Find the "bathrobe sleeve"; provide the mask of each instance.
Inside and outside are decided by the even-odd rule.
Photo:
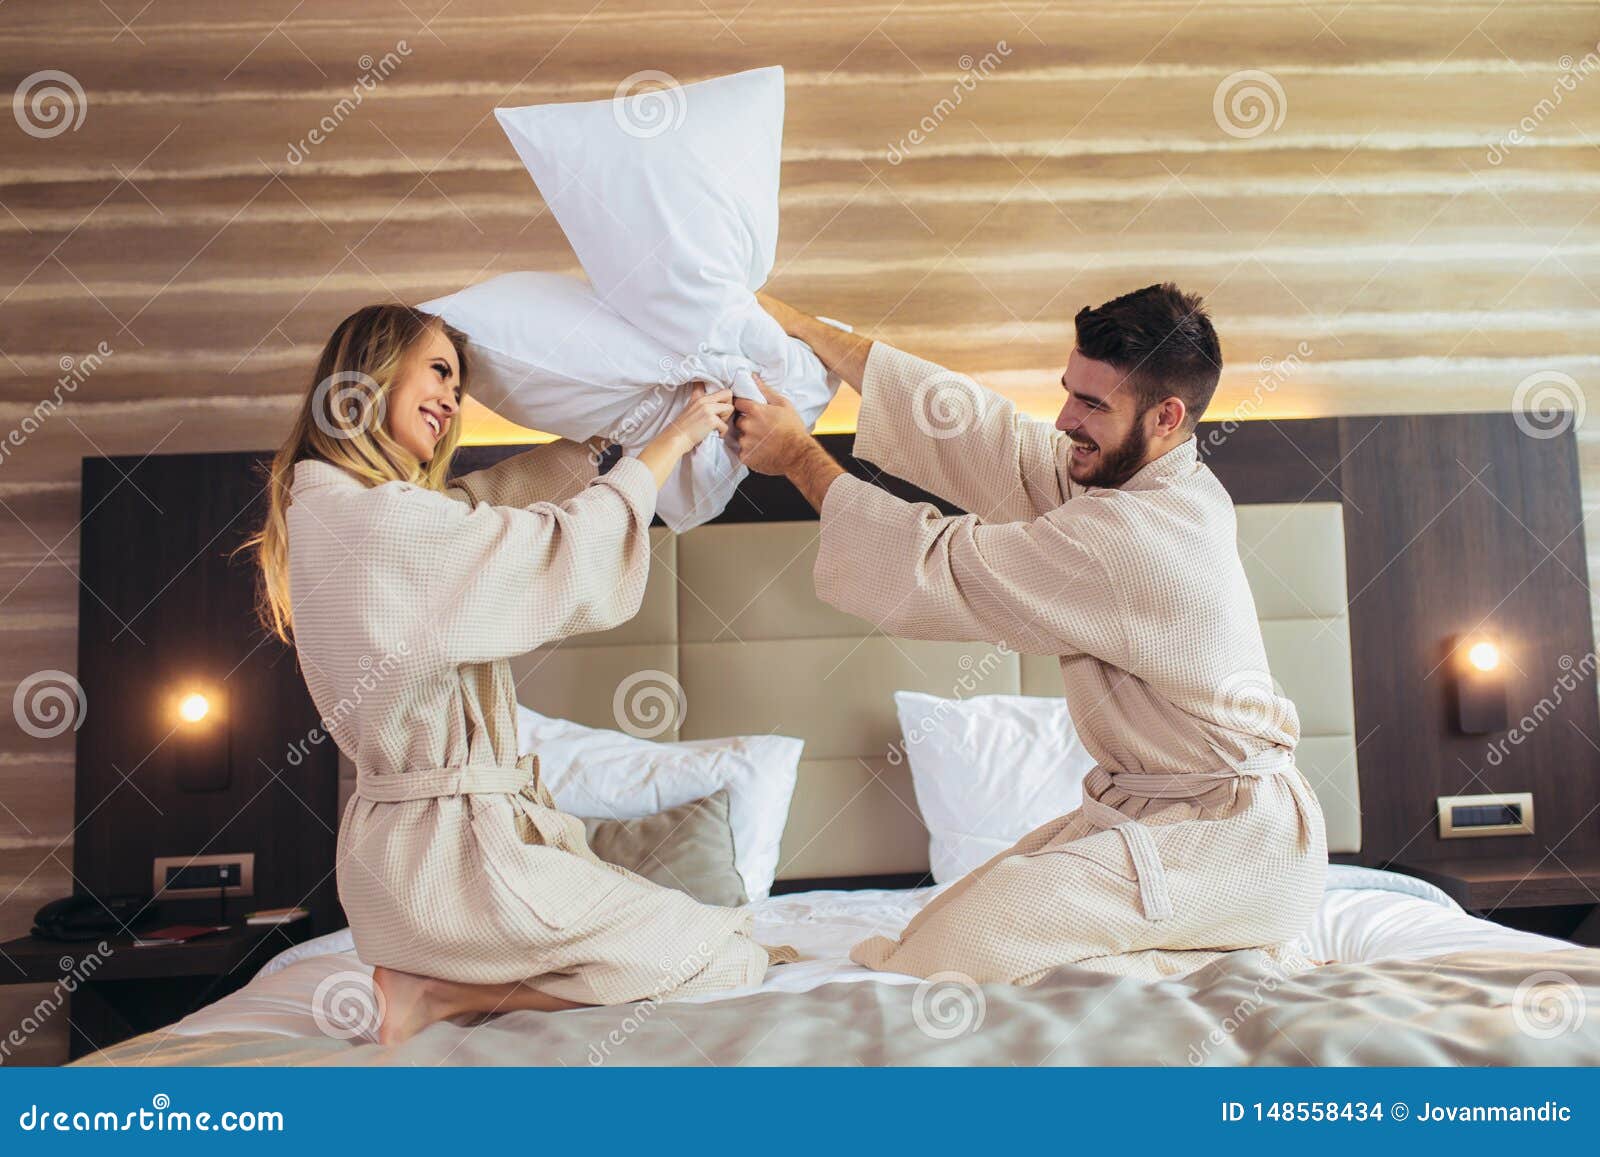
[[[648,574],[650,554],[648,531],[654,511],[656,484],[648,466],[624,457],[607,473],[564,502],[537,501],[523,508],[480,503],[471,507],[434,492],[409,505],[416,512],[398,529],[412,539],[405,548],[421,599],[448,663],[476,663],[517,656],[556,639],[617,626],[637,613]]]
[[[868,621],[890,635],[937,641],[993,641],[1025,654],[1054,655],[1089,654],[1115,665],[1126,663],[1127,645],[1117,592],[1103,563],[1075,531],[1073,514],[1061,509],[1029,522],[986,523],[972,515],[945,518],[929,503],[907,503],[862,480],[843,475],[830,486],[821,508],[821,543],[814,573],[818,597],[838,608]]]
[[[452,480],[447,493],[450,497],[472,504],[525,507],[541,501],[563,502],[573,497],[598,476],[598,461],[589,446],[562,439],[535,446],[489,467]]]
[[[852,453],[991,522],[1027,521],[1060,506],[1076,492],[1068,476],[1070,441],[1049,423],[1020,414],[1013,403],[966,377],[877,341],[870,350],[861,388],[862,404]]]

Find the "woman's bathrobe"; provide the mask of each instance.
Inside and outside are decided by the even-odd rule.
[[[345,810],[338,838],[337,882],[359,956],[367,963],[457,981],[486,983],[524,981],[549,994],[584,1003],[611,1004],[758,984],[769,962],[768,951],[750,939],[751,917],[741,910],[709,907],[598,860],[587,847],[582,822],[559,811],[538,777],[536,756],[518,758],[514,683],[508,659],[567,636],[614,627],[636,613],[645,587],[656,486],[647,466],[625,457],[601,478],[582,446],[555,442],[460,479],[443,493],[398,481],[370,488],[325,461],[297,462],[287,516],[293,620],[298,658],[326,730],[358,768],[358,789]]]
[[[1098,765],[1083,781],[1083,807],[1034,831],[938,896],[894,939],[875,937],[856,946],[852,959],[873,968],[925,976],[952,970],[977,980],[1026,983],[1063,964],[1152,978],[1189,971],[1229,949],[1259,948],[1286,966],[1305,963],[1290,943],[1304,933],[1322,893],[1327,843],[1319,804],[1291,757],[1300,732],[1293,704],[1274,691],[1254,604],[1238,555],[1233,504],[1190,440],[1148,464],[1118,489],[1080,487],[1068,477],[1068,440],[1048,423],[1020,416],[1009,402],[942,368],[878,342],[867,360],[854,454],[973,513],[946,519],[932,506],[908,504],[855,477],[840,477],[826,493],[815,577],[819,597],[898,636],[938,640],[989,640],[1023,653],[1059,656],[1068,705],[1079,735]],[[950,429],[951,413],[971,416],[967,429]]]

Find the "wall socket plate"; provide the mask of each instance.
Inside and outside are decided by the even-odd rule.
[[[1532,793],[1498,793],[1492,794],[1438,797],[1439,839],[1515,835],[1530,835],[1534,833],[1534,807]]]
[[[215,898],[221,895],[233,897],[254,895],[254,853],[233,853],[186,856],[155,857],[153,863],[153,891],[157,899]]]

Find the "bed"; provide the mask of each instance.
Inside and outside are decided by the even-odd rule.
[[[1473,918],[1432,885],[1393,873],[1336,864],[1305,947],[1324,966],[1289,976],[1255,953],[1240,953],[1180,981],[1144,984],[1066,968],[1027,990],[875,973],[848,962],[848,949],[857,939],[898,929],[938,888],[822,890],[776,896],[754,903],[758,935],[800,948],[802,962],[772,970],[761,987],[676,1002],[547,1014],[517,1012],[473,1023],[439,1023],[400,1047],[379,1048],[369,968],[356,957],[347,928],[279,953],[247,986],[159,1033],[137,1038],[79,1063],[92,1065],[371,1064],[628,1065],[1112,1064],[1173,1066],[1251,1064],[1581,1064],[1600,1060],[1600,1018],[1582,1016],[1582,1003],[1600,991],[1600,952]]]
[[[760,521],[711,525],[679,537],[656,531],[653,572],[641,614],[623,627],[528,655],[518,661],[519,698],[548,714],[599,727],[616,726],[616,691],[637,671],[669,675],[683,695],[652,731],[660,741],[781,732],[806,741],[783,833],[775,893],[752,904],[759,939],[798,948],[801,962],[773,969],[759,988],[690,1000],[436,1024],[399,1047],[379,1047],[370,975],[344,929],[289,948],[264,965],[245,987],[165,1028],[80,1060],[89,1065],[375,1064],[743,1065],[1012,1064],[1575,1064],[1600,1062],[1600,952],[1472,917],[1440,890],[1411,876],[1334,863],[1323,902],[1301,949],[1320,966],[1289,974],[1259,952],[1235,952],[1189,976],[1148,984],[1065,967],[1026,989],[875,973],[849,963],[849,947],[871,934],[893,934],[943,885],[883,887],[927,879],[930,840],[905,760],[895,758],[901,730],[892,701],[895,690],[1060,695],[1054,661],[985,648],[890,639],[818,603],[810,587],[815,522]],[[1296,758],[1322,799],[1332,853],[1351,858],[1362,845],[1341,504],[1330,502],[1240,506],[1239,537],[1274,675],[1299,708],[1304,736]],[[353,786],[353,768],[343,766],[341,804]]]

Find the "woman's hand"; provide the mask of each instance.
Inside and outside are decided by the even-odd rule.
[[[733,413],[733,393],[731,389],[723,389],[713,393],[702,393],[691,401],[663,432],[663,436],[676,433],[686,441],[685,453],[713,433],[720,435],[726,433]]]
[[[733,413],[733,395],[730,388],[711,393],[702,393],[693,399],[673,421],[640,452],[638,458],[655,473],[658,488],[663,485],[680,459],[712,434],[722,435],[726,433]]]

